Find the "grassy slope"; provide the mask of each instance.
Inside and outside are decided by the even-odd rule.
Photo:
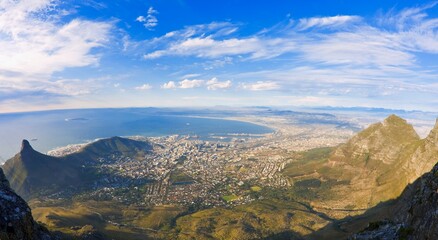
[[[71,236],[77,235],[77,231],[72,229],[72,227],[81,227],[85,225],[92,225],[100,232],[114,239],[126,239],[139,240],[165,234],[169,229],[172,222],[175,217],[183,212],[185,209],[181,207],[171,206],[139,207],[119,205],[119,203],[108,201],[103,202],[89,201],[79,203],[75,202],[71,203],[64,202],[56,203],[51,206],[44,206],[35,203],[31,204],[34,218],[53,231],[59,231]]]

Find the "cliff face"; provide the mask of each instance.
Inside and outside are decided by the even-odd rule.
[[[403,223],[410,232],[408,239],[438,239],[438,163],[430,172],[425,174],[406,189],[399,199],[394,211],[393,221],[397,223]]]
[[[411,170],[413,174],[415,174],[416,178],[420,177],[424,173],[430,171],[434,165],[438,162],[438,119],[435,126],[431,131],[428,136],[419,143],[415,151],[410,158],[408,163],[403,168]]]
[[[34,221],[29,207],[26,202],[11,189],[2,170],[0,168],[0,240],[49,240],[54,239],[47,230],[40,226]]]
[[[366,229],[360,233],[353,235],[350,239],[360,240],[371,239],[383,239],[394,240],[398,239],[417,240],[431,240],[438,239],[438,163],[431,171],[425,174],[404,190],[400,197],[396,200],[395,205],[390,207],[388,219],[370,223]]]

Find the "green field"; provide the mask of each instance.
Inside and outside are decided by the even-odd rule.
[[[228,195],[222,196],[222,199],[226,201],[226,202],[230,202],[235,200],[239,198],[240,197],[234,194],[230,194],[232,195]]]

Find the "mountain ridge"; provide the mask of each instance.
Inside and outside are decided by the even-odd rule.
[[[61,157],[55,157],[43,154],[33,149],[27,140],[22,140],[22,147],[20,152],[6,162],[2,167],[6,176],[9,180],[12,188],[18,193],[26,199],[29,199],[37,194],[44,194],[43,190],[49,187],[53,190],[64,187],[76,186],[88,181],[92,181],[93,177],[96,173],[92,167],[98,161],[99,157],[114,154],[127,154],[135,158],[139,154],[146,154],[152,151],[153,147],[150,143],[117,137],[113,137],[106,139],[102,139],[85,146],[81,151]]]

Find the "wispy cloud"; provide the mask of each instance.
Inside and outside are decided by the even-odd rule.
[[[136,90],[143,91],[152,89],[152,86],[149,84],[143,84],[143,85],[135,87]]]
[[[354,22],[359,22],[363,19],[362,18],[358,16],[354,16],[344,15],[343,16],[321,17],[304,18],[300,19],[298,24],[296,25],[296,29],[301,31],[306,30],[310,28],[323,27],[328,27],[337,28],[344,25],[353,23]]]
[[[218,78],[214,77],[214,78],[208,80],[198,79],[185,79],[181,81],[178,82],[178,84],[173,81],[170,81],[162,85],[161,88],[166,89],[174,89],[178,88],[183,89],[189,89],[196,88],[205,87],[209,90],[213,90],[226,89],[230,88],[232,86],[232,82],[229,80],[223,81],[219,81]]]
[[[173,32],[151,40],[156,48],[143,48],[147,53],[143,56],[148,60],[166,57],[190,57],[194,61],[207,62],[219,61],[226,58],[233,64],[243,66],[263,66],[264,71],[255,71],[251,67],[220,75],[221,78],[232,78],[241,82],[237,88],[254,91],[274,91],[287,92],[292,95],[306,95],[306,100],[329,98],[333,101],[337,98],[342,99],[375,98],[388,100],[421,93],[430,94],[438,93],[437,81],[438,71],[433,68],[426,68],[421,61],[422,54],[438,54],[438,18],[430,17],[426,12],[431,8],[436,6],[436,2],[422,6],[409,8],[378,15],[371,19],[353,15],[347,15],[305,18],[287,21],[251,35],[238,35],[240,26],[229,23],[215,24],[215,28],[208,28],[208,25],[187,28]],[[222,29],[233,30],[231,34],[222,34]],[[307,97],[312,95],[316,98]]]
[[[424,11],[436,4],[431,4],[423,7],[406,9],[399,12],[380,16],[379,19],[368,22],[361,17],[352,15],[304,18],[295,21],[290,21],[281,28],[277,27],[259,32],[253,35],[238,37],[229,34],[237,32],[239,26],[228,23],[216,23],[192,26],[179,31],[170,32],[162,36],[149,41],[157,50],[150,51],[143,55],[145,59],[155,59],[168,56],[189,56],[204,59],[217,59],[225,57],[243,57],[241,60],[262,60],[275,58],[287,54],[292,54],[303,61],[330,64],[344,64],[390,66],[398,65],[411,66],[416,64],[416,52],[426,52],[433,53],[438,52],[438,40],[436,36],[436,30],[438,26],[438,20],[434,18],[428,18]],[[388,29],[377,26],[374,22],[386,22],[391,25]]]
[[[148,10],[146,16],[138,16],[136,19],[137,22],[143,23],[144,27],[148,29],[149,30],[154,30],[154,29],[158,24],[158,20],[156,16],[159,12],[156,10],[151,6]]]
[[[280,88],[280,86],[278,83],[270,81],[258,81],[254,83],[243,83],[242,82],[241,87],[246,90],[257,91],[262,91],[275,90]]]
[[[270,39],[260,39],[257,37],[241,38],[243,39],[234,38],[221,40],[217,40],[210,36],[205,37],[197,37],[185,39],[172,44],[167,49],[150,52],[144,55],[144,59],[154,59],[166,56],[195,56],[201,58],[215,58],[224,56],[247,55],[251,58],[256,59],[270,58],[278,56],[285,52],[295,49],[298,46],[293,42],[278,38]]]

